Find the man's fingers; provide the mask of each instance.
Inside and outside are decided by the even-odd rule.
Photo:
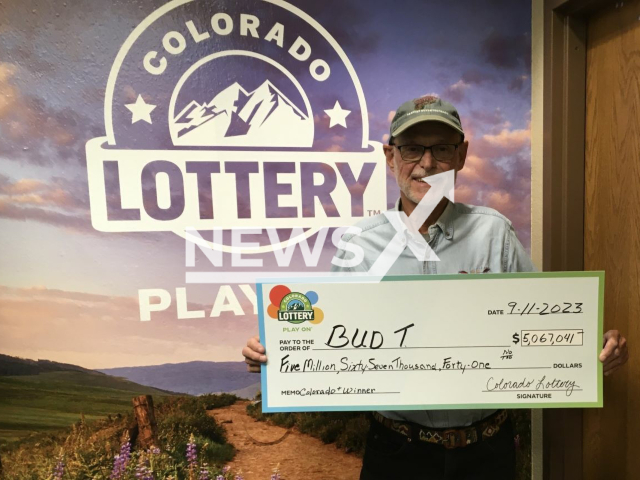
[[[613,337],[609,337],[606,341],[606,343],[602,351],[599,356],[600,362],[604,362],[611,356],[618,346],[618,342],[617,338]]]
[[[618,349],[622,352],[626,354],[627,352],[627,341],[625,337],[621,337],[619,343]]]
[[[259,366],[247,365],[247,370],[252,373],[260,373],[261,371],[261,370]]]
[[[259,341],[259,337],[256,336],[249,339],[247,346],[248,347],[252,350],[261,353],[265,353],[265,349]]]
[[[604,366],[611,363],[618,363],[622,364],[626,362],[628,359],[628,352],[627,350],[623,350],[618,353],[617,349],[616,352],[612,355],[604,362]]]
[[[611,357],[604,363],[603,368],[603,373],[607,376],[624,365],[628,360],[628,352],[625,348],[620,355]]]
[[[247,359],[250,359],[256,361],[254,362],[259,362],[264,363],[267,361],[267,357],[265,355],[258,352],[248,347],[244,347],[242,351],[243,356]]]
[[[261,373],[261,365],[267,362],[267,359],[264,347],[260,344],[258,335],[249,339],[246,346],[243,348],[242,353],[245,359],[245,363],[247,364],[247,371],[255,373]]]
[[[617,359],[622,359],[624,363],[628,358],[628,350],[625,348],[621,348],[619,347],[614,350],[613,354],[609,356],[605,362],[604,361],[605,364],[611,361],[613,361]]]
[[[258,368],[261,364],[261,362],[258,362],[248,358],[245,358],[245,363],[252,366],[258,366]]]
[[[623,360],[621,356],[611,356],[604,362],[603,367],[603,368],[607,369],[607,366],[610,366],[614,364],[618,364],[623,362]]]
[[[247,365],[247,369],[249,372],[256,373],[260,373],[261,371],[261,365],[263,365],[259,362],[256,362],[250,359],[246,358],[245,357],[245,362]]]
[[[608,375],[622,366],[624,362],[623,362],[622,358],[617,358],[613,360],[613,361],[605,363],[603,367],[603,371],[604,375]]]

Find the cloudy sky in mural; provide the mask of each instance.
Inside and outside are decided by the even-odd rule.
[[[239,347],[258,329],[251,301],[237,285],[231,287],[239,306],[214,318],[177,320],[175,305],[149,322],[139,322],[138,289],[158,288],[170,291],[175,302],[176,288],[185,287],[184,240],[172,233],[99,233],[91,227],[85,148],[87,140],[104,135],[104,96],[107,77],[120,46],[138,23],[165,2],[144,0],[42,2],[27,0],[0,3],[0,275],[0,353],[68,362],[93,368],[144,365],[195,360],[239,360]],[[394,108],[409,98],[434,93],[457,105],[470,145],[466,166],[459,176],[455,194],[458,201],[495,208],[512,220],[521,241],[528,249],[530,241],[530,8],[529,1],[418,1],[292,0],[293,4],[310,14],[333,35],[349,57],[361,82],[367,102],[370,140],[385,141]],[[337,151],[350,148],[346,131],[328,128],[329,118],[320,111],[314,119],[321,149]],[[213,285],[186,286],[191,308],[202,308],[209,314],[215,303],[219,288]],[[141,87],[120,90],[123,101],[135,101]],[[333,253],[328,243],[320,263],[326,268]],[[397,194],[392,176],[387,177],[390,202]],[[246,89],[259,86],[262,78],[248,76]],[[138,135],[133,140],[155,141],[152,136]],[[193,84],[184,91],[198,92],[202,88]],[[295,93],[283,92],[295,103]],[[225,2],[209,2],[210,9]],[[189,100],[206,101],[207,95]]]

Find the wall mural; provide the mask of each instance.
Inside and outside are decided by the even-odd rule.
[[[0,3],[0,314],[0,468],[12,478],[122,478],[358,478],[368,418],[362,413],[262,415],[259,402],[259,376],[248,372],[240,351],[250,336],[257,334],[255,278],[328,271],[343,229],[393,206],[399,191],[381,153],[395,109],[405,100],[429,94],[441,97],[457,106],[470,147],[466,165],[458,177],[455,194],[457,202],[493,207],[509,218],[526,249],[530,243],[530,54],[531,6],[527,1],[411,1],[213,0],[129,0],[52,2],[27,0]],[[150,394],[154,400],[157,428],[154,448],[141,448],[145,441],[133,417],[132,397]],[[529,412],[516,412],[519,476],[530,479]]]

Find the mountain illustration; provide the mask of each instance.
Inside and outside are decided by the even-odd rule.
[[[155,388],[196,395],[207,393],[232,392],[239,392],[251,399],[260,387],[255,374],[248,372],[244,362],[227,362],[193,361],[183,363],[146,366],[107,368],[97,370],[103,373],[118,377],[122,377],[130,381]]]
[[[192,100],[174,119],[170,126],[172,138],[175,145],[196,146],[221,146],[310,147],[313,141],[313,117],[305,114],[267,79],[257,88],[250,93],[237,82],[220,91],[210,102],[201,104]]]
[[[289,304],[287,308],[289,310],[304,310],[304,306],[302,302],[298,301],[294,301]]]

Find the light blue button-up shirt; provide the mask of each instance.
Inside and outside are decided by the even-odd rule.
[[[505,217],[491,208],[449,202],[444,211],[435,224],[429,227],[428,233],[423,236],[440,261],[420,260],[427,258],[427,248],[403,225],[394,227],[385,215],[381,214],[362,220],[356,226],[363,230],[358,234],[348,233],[342,237],[343,242],[357,245],[364,250],[364,260],[356,267],[332,267],[332,271],[367,272],[400,228],[403,233],[404,250],[388,271],[388,275],[473,273],[526,272],[535,270],[527,253],[517,238],[511,222]],[[380,413],[391,419],[412,421],[429,427],[440,428],[449,428],[469,425],[486,417],[496,410],[453,410],[385,411]],[[340,248],[335,256],[348,260],[354,255]],[[400,207],[399,200],[393,210],[398,211]]]

